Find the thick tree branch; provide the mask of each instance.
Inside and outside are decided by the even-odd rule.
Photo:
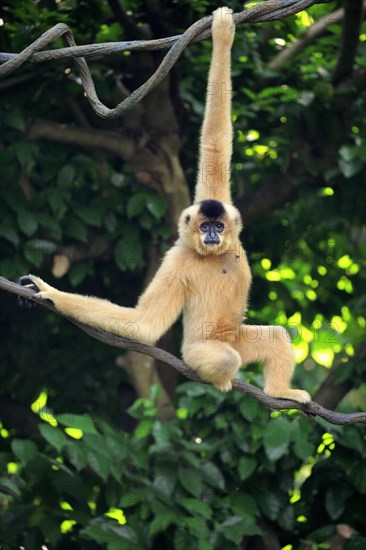
[[[363,19],[365,7],[363,1],[364,0],[346,0],[345,5],[345,14],[343,24],[342,40],[338,59],[332,79],[333,84],[337,84],[345,78],[349,77],[352,73],[357,48],[359,41],[360,27]]]
[[[344,16],[344,9],[341,8],[321,18],[309,27],[303,35],[296,41],[290,44],[279,52],[269,63],[265,69],[278,72],[284,64],[303,51],[308,45],[312,43],[325,32],[329,25],[336,23],[342,20]]]
[[[183,35],[157,41],[140,41],[136,43],[118,43],[119,51],[124,50],[142,49],[146,50],[165,47],[168,42],[171,47],[158,68],[149,79],[114,108],[110,109],[99,100],[90,71],[85,59],[86,53],[77,52],[76,44],[72,33],[67,25],[60,23],[47,31],[19,54],[0,54],[0,61],[5,61],[0,67],[0,78],[6,76],[30,60],[40,61],[40,53],[36,59],[37,52],[61,36],[68,46],[77,68],[88,100],[92,108],[102,118],[117,118],[133,107],[164,79],[184,50],[191,42],[211,36],[212,15],[197,21],[186,30]],[[330,0],[267,0],[233,16],[236,25],[243,22],[259,22],[277,20],[301,11],[315,4],[328,2]],[[112,45],[108,44],[99,48],[98,53],[102,51],[106,54],[112,53]],[[49,59],[55,59],[57,55],[63,58],[63,53],[55,54],[55,50],[47,53]],[[90,52],[96,52],[95,46],[88,46]],[[44,54],[41,60],[45,59]],[[81,55],[85,57],[76,57]]]
[[[44,139],[77,145],[107,150],[115,154],[124,160],[130,159],[134,153],[134,145],[132,140],[118,133],[111,132],[87,128],[74,127],[50,121],[37,120],[28,128],[28,135],[30,139]]]
[[[237,200],[235,205],[239,210],[243,217],[244,224],[248,225],[276,210],[283,207],[286,203],[295,201],[301,191],[305,188],[315,188],[324,186],[324,177],[315,177],[301,185],[295,185],[289,181],[288,174],[285,180],[285,176],[280,176],[274,180],[262,184],[250,193]]]
[[[269,408],[278,410],[291,409],[295,409],[300,410],[311,416],[318,416],[334,424],[341,424],[366,423],[366,412],[344,414],[328,410],[317,403],[313,402],[306,404],[302,404],[295,401],[270,397],[258,388],[235,378],[233,382],[233,389],[246,394],[250,395]],[[193,370],[182,361],[173,355],[161,349],[148,345],[129,340],[78,322],[72,319],[65,317],[70,321],[92,337],[111,346],[117,347],[139,352],[159,360],[178,370],[181,374],[190,379],[199,382],[204,383]],[[33,290],[14,283],[0,276],[0,288],[23,297],[30,298],[36,293]],[[34,297],[34,301],[57,313],[58,313],[52,305]]]

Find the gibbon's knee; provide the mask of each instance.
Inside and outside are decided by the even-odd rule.
[[[189,366],[195,370],[202,379],[211,383],[221,391],[228,391],[232,389],[232,380],[242,363],[240,354],[228,344],[214,341],[209,341],[202,343],[184,345],[182,351],[184,360]]]

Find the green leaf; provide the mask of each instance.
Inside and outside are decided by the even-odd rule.
[[[176,467],[174,467],[170,464],[163,464],[158,465],[156,474],[154,478],[153,485],[163,497],[167,498],[171,497],[175,488],[177,479],[177,472]]]
[[[289,505],[283,510],[282,510],[278,520],[279,524],[288,532],[292,532],[295,526],[295,509],[293,505]]]
[[[72,186],[73,183],[75,178],[75,169],[72,165],[68,164],[64,166],[63,166],[59,172],[58,174],[57,181],[57,185],[62,186],[68,187]]]
[[[126,508],[134,506],[142,500],[143,498],[141,495],[135,492],[133,493],[129,492],[131,493],[126,493],[121,499],[119,505],[122,508]]]
[[[168,509],[169,508],[164,507],[163,511],[157,514],[154,519],[151,523],[149,527],[149,532],[150,536],[155,536],[157,533],[166,531],[169,525],[178,521],[178,517],[173,511]]]
[[[56,246],[52,242],[40,239],[33,239],[25,243],[23,250],[25,258],[33,265],[40,267],[42,263],[45,254],[51,254],[56,250]]]
[[[49,230],[50,236],[56,239],[57,241],[61,240],[62,236],[62,231],[61,227],[58,222],[55,218],[43,213],[39,213],[38,212],[37,217],[39,224]]]
[[[79,442],[75,441],[67,441],[66,445],[66,449],[68,457],[71,463],[76,469],[78,471],[82,470],[87,464],[86,452]]]
[[[65,413],[56,416],[57,422],[67,427],[80,429],[84,433],[96,434],[97,432],[94,423],[92,419],[89,415],[79,415],[71,413]]]
[[[86,455],[88,463],[93,470],[102,478],[104,482],[106,481],[110,470],[109,465],[110,463],[108,459],[105,455],[98,453],[94,451],[88,451]]]
[[[81,222],[82,221],[76,219],[72,219],[66,224],[65,229],[65,234],[69,236],[74,239],[84,242],[87,242],[88,238],[87,228],[86,228],[85,224]]]
[[[263,440],[266,453],[269,459],[275,461],[277,460],[287,452],[291,436],[291,424],[282,417],[278,417],[268,423],[264,432]]]
[[[234,513],[235,516],[245,516],[245,517],[257,515],[258,511],[257,505],[254,499],[251,495],[238,491],[236,491],[230,494],[229,499],[230,507]]]
[[[102,544],[107,544],[109,549],[109,544],[116,544],[120,550],[141,550],[141,545],[138,537],[135,531],[130,527],[126,525],[119,525],[115,520],[108,520],[104,517],[100,517],[92,520],[87,527],[80,531],[81,536],[91,540],[94,542]]]
[[[3,113],[3,118],[4,124],[8,126],[17,130],[24,131],[26,128],[26,124],[24,114],[25,113],[21,110],[11,110],[11,111],[7,113]]]
[[[16,155],[19,162],[22,168],[25,172],[29,173],[31,169],[34,165],[34,158],[38,151],[38,145],[29,141],[25,141],[17,144],[16,151]]]
[[[336,438],[337,444],[357,451],[362,457],[366,458],[366,438],[364,438],[359,428],[355,426],[347,426],[347,429],[342,429],[340,433]]]
[[[205,462],[201,468],[202,472],[204,481],[208,484],[218,489],[225,490],[225,481],[224,477],[221,472],[216,465],[211,462]]]
[[[200,497],[202,493],[203,484],[202,483],[202,477],[200,472],[192,469],[184,468],[180,468],[178,472],[178,477],[181,484],[184,488],[195,497]]]
[[[170,437],[170,433],[167,424],[159,420],[156,420],[153,425],[153,427],[152,432],[156,442],[159,444],[163,445],[169,443]]]
[[[14,454],[21,462],[24,466],[25,465],[36,457],[38,453],[38,447],[33,441],[29,440],[14,439],[11,443],[11,447]]]
[[[48,424],[40,424],[39,430],[46,441],[54,447],[60,452],[67,440],[63,432],[57,428],[52,426]]]
[[[358,154],[358,147],[356,146],[345,145],[340,148],[339,153],[342,158],[344,161],[349,162],[353,160]]]
[[[33,213],[24,209],[19,211],[17,217],[19,226],[23,233],[27,235],[28,237],[34,234],[38,226],[38,222]]]
[[[114,436],[110,435],[106,435],[105,438],[106,450],[111,456],[119,461],[123,460],[126,456],[127,451],[127,447],[126,440],[123,440],[120,434]]]
[[[43,239],[33,239],[27,242],[27,246],[32,247],[32,248],[45,254],[50,254],[54,253],[57,249],[57,245],[51,241]]]
[[[357,490],[363,494],[366,494],[366,470],[364,461],[356,461],[353,465],[350,474],[350,478],[354,486]]]
[[[246,532],[246,523],[244,519],[240,517],[234,516],[224,521],[220,526],[220,531],[222,532],[226,539],[237,544],[240,544]]]
[[[190,535],[188,534],[186,530],[179,529],[175,531],[174,536],[174,550],[186,550],[192,547],[192,539]]]
[[[342,173],[347,179],[352,177],[358,173],[363,167],[364,163],[358,158],[356,158],[349,162],[343,161],[345,160],[340,159],[338,164],[340,169]]]
[[[12,243],[12,244],[17,245],[19,242],[19,237],[17,233],[14,228],[8,224],[4,223],[3,222],[0,226],[0,236],[3,237]]]
[[[340,498],[338,488],[336,485],[332,485],[326,490],[325,499],[325,507],[331,519],[334,520],[338,519],[344,511],[345,507],[345,502]]]
[[[115,250],[115,258],[117,265],[122,272],[127,269],[134,269],[141,264],[142,258],[143,250],[141,242],[137,239],[126,236],[119,240],[116,245]]]
[[[137,216],[138,215],[142,212],[145,207],[147,199],[147,198],[146,194],[142,193],[137,193],[131,197],[128,201],[127,206],[127,210],[126,208],[128,218],[130,219]]]
[[[305,460],[314,453],[314,445],[309,441],[308,434],[303,431],[300,422],[296,422],[293,426],[293,431],[292,435],[293,445],[294,452],[297,457],[303,460]]]
[[[136,438],[139,439],[143,439],[149,435],[150,435],[152,429],[153,421],[153,420],[149,418],[145,418],[141,420],[136,428],[134,433]]]
[[[76,264],[72,265],[68,273],[68,277],[70,281],[73,286],[78,286],[85,278],[88,274],[90,268],[88,263],[86,262],[79,262]]]
[[[77,213],[82,220],[87,224],[99,227],[101,226],[105,211],[104,205],[100,202],[95,202],[89,206],[80,207],[77,211]]]
[[[179,504],[182,506],[193,515],[198,514],[202,515],[208,518],[212,518],[212,510],[209,505],[204,502],[200,500],[189,498],[184,498],[179,500]]]
[[[67,196],[67,191],[66,193],[64,189],[58,188],[53,188],[51,193],[50,193],[48,201],[53,211],[54,212],[58,214],[61,211],[65,204],[65,200]]]
[[[147,208],[152,215],[158,220],[163,217],[166,211],[166,202],[164,198],[162,196],[158,195],[151,195],[148,197],[147,204]]]
[[[277,519],[281,508],[281,504],[279,496],[274,491],[268,490],[264,491],[258,492],[257,497],[257,502],[259,506],[262,511],[269,519],[273,520]]]
[[[246,479],[253,473],[256,468],[257,464],[256,460],[252,457],[248,456],[242,456],[239,460],[238,466],[239,476],[242,481]]]
[[[187,526],[190,533],[197,538],[202,538],[204,539],[208,537],[209,531],[206,522],[202,518],[198,517],[184,517],[183,520]]]

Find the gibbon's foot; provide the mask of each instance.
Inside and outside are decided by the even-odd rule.
[[[212,367],[203,366],[195,370],[202,380],[212,384],[215,388],[222,392],[228,392],[232,390],[232,380],[235,375],[237,368],[228,373],[215,371],[217,372],[214,375],[212,372]]]
[[[212,31],[213,39],[215,43],[223,43],[227,45],[231,46],[234,38],[235,30],[235,25],[233,19],[232,13],[232,9],[225,7],[221,7],[213,12],[214,17],[212,27]]]
[[[223,381],[214,383],[213,386],[220,391],[226,393],[224,392],[228,392],[232,390],[232,380],[228,380],[225,382]]]
[[[272,390],[269,388],[265,387],[264,390],[265,393],[273,397],[285,399],[291,399],[297,401],[301,403],[306,403],[311,401],[311,397],[309,393],[303,390],[297,390],[286,388],[288,389],[281,390],[275,389],[277,390]]]
[[[35,297],[40,298],[46,301],[53,303],[52,299],[46,295],[48,293],[46,291],[50,289],[55,290],[43,281],[38,277],[28,274],[30,275],[23,276],[18,279],[17,282],[19,284],[35,291],[36,293],[33,297],[27,298],[19,296],[18,299],[18,304],[22,307],[32,308],[38,304],[32,299]]]

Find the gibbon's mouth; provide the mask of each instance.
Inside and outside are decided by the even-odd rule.
[[[204,244],[205,246],[209,246],[220,245],[220,240],[214,240],[206,241],[205,239]]]

